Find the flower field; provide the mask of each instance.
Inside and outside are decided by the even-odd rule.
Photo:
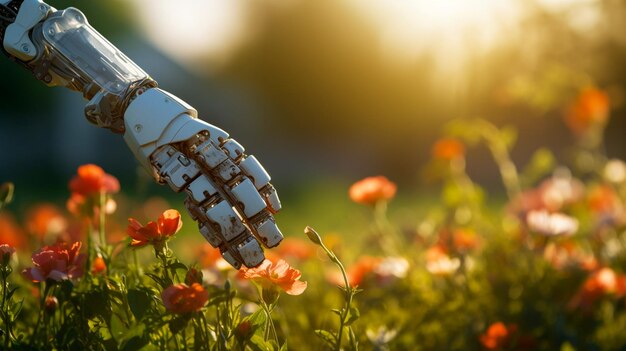
[[[280,246],[266,251],[266,260],[256,268],[235,270],[195,231],[195,222],[179,210],[183,204],[158,198],[138,199],[125,196],[125,184],[93,163],[80,166],[68,185],[67,202],[62,205],[43,198],[18,212],[11,203],[22,191],[9,183],[2,185],[0,197],[0,349],[24,350],[540,350],[625,350],[626,342],[626,162],[608,158],[603,151],[603,133],[610,116],[611,100],[604,90],[586,86],[564,107],[564,126],[573,132],[572,161],[558,160],[548,148],[538,149],[527,164],[515,164],[510,154],[517,140],[512,128],[499,128],[485,120],[456,120],[449,123],[431,149],[431,158],[423,174],[438,195],[419,196],[382,175],[363,178],[338,189],[336,198],[310,203],[307,198],[276,218],[289,230]],[[483,186],[473,181],[465,167],[472,162],[470,151],[477,146],[489,150],[507,195],[491,197]],[[337,219],[346,219],[342,226],[332,228]],[[294,224],[307,223],[295,231]]]

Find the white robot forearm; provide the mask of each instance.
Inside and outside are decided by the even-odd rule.
[[[263,261],[264,255],[260,243],[269,248],[279,244],[283,237],[272,216],[281,208],[279,199],[267,173],[254,156],[245,155],[243,147],[222,130],[197,118],[197,111],[178,98],[158,88],[155,81],[90,26],[83,13],[74,8],[58,11],[39,0],[0,0],[0,36],[5,54],[15,61],[33,72],[36,78],[51,86],[59,85],[81,92],[89,102],[85,110],[87,119],[97,125],[121,134],[141,165],[160,183],[166,183],[176,192],[187,192],[185,206],[191,215],[199,224],[200,233],[215,247],[219,248],[224,258],[236,268],[257,266]]]

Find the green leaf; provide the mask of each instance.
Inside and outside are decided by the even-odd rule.
[[[121,349],[123,351],[131,351],[138,350],[142,348],[148,344],[148,340],[145,338],[141,336],[134,336],[124,343],[124,344]]]
[[[267,342],[265,341],[263,336],[261,335],[256,335],[255,333],[249,341],[247,345],[254,351],[266,351],[271,350],[271,345]]]
[[[357,307],[351,306],[348,312],[347,318],[345,324],[347,326],[348,326],[355,322],[355,321],[359,319],[360,315],[360,312]]]
[[[522,173],[522,178],[526,186],[530,186],[543,177],[552,171],[556,163],[556,159],[553,153],[549,149],[545,148],[541,148],[536,150],[527,164]]]
[[[516,142],[518,137],[518,133],[516,128],[509,126],[505,126],[507,127],[503,127],[500,131],[500,137],[502,141],[505,145],[508,150],[511,150],[513,146],[514,146]]]
[[[10,300],[13,294],[14,294],[17,289],[18,291],[18,287],[14,287],[13,289],[10,289],[6,297],[7,300]]]
[[[287,345],[287,341],[285,341],[282,346],[281,346],[279,351],[287,351],[288,349]]]
[[[145,316],[148,311],[152,309],[152,293],[144,289],[130,289],[127,294],[128,302],[131,311],[137,320],[141,320]]]
[[[481,139],[481,132],[480,127],[476,121],[471,121],[458,119],[451,122],[446,126],[446,130],[447,134],[451,136],[460,138],[464,140],[468,145],[476,145]]]
[[[170,331],[174,334],[178,333],[186,327],[189,321],[189,316],[185,315],[181,315],[183,316],[178,316],[174,318],[168,323]]]
[[[333,349],[335,348],[337,338],[335,334],[329,331],[323,330],[315,330],[315,334],[324,341],[327,346]]]
[[[1,184],[0,187],[0,209],[9,204],[13,200],[14,188],[14,184],[9,182]]]
[[[110,329],[112,337],[117,340],[122,340],[127,331],[127,329],[123,322],[117,315],[113,315],[110,321]]]
[[[252,326],[261,326],[265,324],[267,318],[265,312],[261,309],[260,309],[256,311],[251,315],[245,318],[244,321],[246,320],[250,321],[250,322]]]
[[[111,318],[112,310],[109,298],[107,294],[101,290],[96,290],[94,291],[90,291],[85,293],[81,302],[85,311],[86,316],[90,317],[101,316],[104,320],[108,322]]]
[[[168,265],[168,267],[170,271],[174,275],[176,275],[176,271],[178,270],[182,270],[186,273],[188,271],[188,267],[184,264],[178,261],[177,261]]]
[[[165,281],[160,277],[157,275],[153,273],[148,273],[150,272],[146,273],[145,274],[162,287],[163,287],[167,285]]]
[[[221,293],[217,295],[213,295],[209,300],[207,306],[217,305],[227,300],[228,298],[228,294],[222,291]]]

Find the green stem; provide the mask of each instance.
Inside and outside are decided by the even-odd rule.
[[[348,278],[347,273],[343,265],[336,255],[321,242],[320,241],[320,245],[335,264],[337,265],[341,272],[344,280],[345,292],[345,297],[346,303],[344,308],[342,309],[340,317],[340,326],[338,331],[336,344],[334,349],[337,351],[341,350],[341,344],[343,336],[343,332],[344,328],[352,302],[354,294],[353,289],[350,285]]]
[[[500,174],[509,198],[514,200],[521,191],[521,187],[517,169],[510,156],[507,145],[502,139],[500,130],[492,124],[484,120],[481,120],[482,132],[483,138],[487,141],[487,145],[499,169]]]
[[[105,206],[106,208],[106,193],[101,190],[99,198],[99,233],[100,253],[103,257],[107,265],[109,262],[109,258],[106,241],[105,229],[106,211]]]
[[[8,291],[7,275],[5,273],[5,267],[0,267],[1,271],[2,279],[2,303],[0,306],[0,312],[2,315],[2,320],[6,330],[4,343],[6,349],[8,349],[11,336],[12,332],[11,320],[9,315],[8,310],[5,310]]]
[[[202,313],[201,316],[201,321],[202,321],[201,325],[203,326],[205,335],[206,343],[207,347],[209,343],[209,336],[210,336],[208,324],[206,317],[204,313]]]
[[[266,315],[266,325],[265,330],[264,339],[266,342],[269,338],[270,331],[271,332],[277,345],[280,345],[274,323],[271,315],[272,309],[273,311],[274,304],[271,305],[273,306],[268,306],[265,302],[261,296],[260,301],[260,303]]]
[[[33,333],[33,339],[31,340],[31,344],[32,346],[32,342],[37,340],[42,317],[44,313],[45,305],[45,301],[47,296],[50,289],[50,285],[45,282],[44,283],[45,287],[40,299],[40,307],[38,317]]]
[[[342,263],[333,251],[326,247],[318,233],[311,227],[305,227],[305,233],[311,241],[320,246],[335,265],[340,269],[344,282],[345,289],[344,290],[346,303],[340,314],[340,326],[337,335],[335,346],[335,350],[337,351],[341,350],[341,346],[344,330],[349,317],[350,316],[353,298],[356,293],[355,289],[350,286],[347,273]],[[351,327],[347,326],[352,336],[354,333]],[[354,349],[358,348],[355,342]]]
[[[163,276],[168,283],[169,284],[173,284],[172,276],[171,278],[168,269],[167,254],[169,250],[166,243],[162,248],[158,249],[155,246],[155,253],[157,257],[161,260],[161,263],[163,271]],[[166,286],[162,287],[166,289]]]
[[[186,329],[188,328],[184,327],[182,331],[183,343],[183,348],[185,351],[188,350],[187,341],[187,334]]]
[[[378,235],[380,245],[386,256],[394,256],[398,254],[402,245],[399,232],[392,226],[388,219],[387,215],[388,201],[379,201],[375,204],[374,211],[374,221]]]
[[[87,255],[85,265],[85,272],[90,272],[91,270],[91,264],[93,257],[93,220],[89,219],[87,223],[88,223],[87,247]],[[89,277],[92,276],[88,274],[85,276]]]

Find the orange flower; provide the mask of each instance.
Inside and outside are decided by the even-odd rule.
[[[109,194],[118,192],[121,189],[118,181],[115,177],[104,172],[102,168],[93,164],[89,164],[78,167],[78,175],[76,176],[70,181],[69,186],[71,192],[79,195],[86,196],[98,195],[102,192]]]
[[[212,268],[216,263],[222,257],[219,249],[215,248],[208,243],[204,243],[198,247],[196,256],[199,257],[199,263],[202,268]]]
[[[107,267],[105,262],[103,258],[102,257],[98,255],[94,260],[92,264],[92,273],[97,274],[103,273],[106,272]]]
[[[379,257],[366,256],[359,258],[355,264],[348,269],[347,274],[349,282],[351,286],[356,286],[362,283],[367,274],[375,270],[382,261],[383,259]]]
[[[441,276],[445,275],[449,275],[455,272],[460,266],[460,260],[457,258],[450,258],[447,253],[447,250],[441,245],[435,245],[427,250],[425,255],[426,261],[426,269],[432,274]]]
[[[437,141],[434,145],[432,149],[432,155],[434,159],[448,161],[459,158],[463,157],[465,153],[465,147],[463,143],[456,139],[452,138],[442,138]]]
[[[13,216],[3,211],[0,215],[0,244],[6,244],[12,247],[20,249],[25,247],[25,243],[23,230],[19,226],[15,220]]]
[[[610,102],[608,95],[603,91],[593,87],[589,87],[581,91],[574,101],[569,106],[565,114],[565,121],[569,128],[576,134],[581,135],[588,131],[592,126],[603,125],[606,123],[609,116]]]
[[[266,258],[258,267],[252,268],[248,268],[244,267],[239,270],[239,278],[247,279],[259,282],[265,287],[272,286],[277,286],[284,290],[287,294],[294,295],[299,295],[303,293],[307,286],[307,282],[300,281],[301,275],[300,271],[292,267],[285,261],[281,259],[274,263]]]
[[[35,234],[40,240],[50,233],[59,233],[66,229],[67,225],[67,222],[57,207],[51,204],[43,203],[28,210],[26,217],[26,227],[29,233]]]
[[[617,210],[621,209],[622,205],[620,200],[617,194],[613,188],[607,185],[601,185],[592,188],[588,195],[587,200],[588,205],[593,212],[598,213],[612,213]]]
[[[377,176],[375,177],[368,177],[357,182],[352,185],[349,190],[349,196],[351,200],[357,203],[369,205],[373,205],[380,201],[386,201],[392,199],[395,195],[397,188],[395,184],[383,176]]]
[[[383,258],[370,256],[362,256],[350,267],[345,271],[348,279],[348,283],[353,287],[363,284],[366,278],[376,270],[380,266],[383,261]],[[333,284],[341,286],[345,285],[343,277],[340,271],[337,270],[327,276],[328,281]]]
[[[618,297],[622,297],[626,295],[626,275],[622,274],[618,274],[610,268],[604,267],[595,272],[587,278],[578,292],[570,301],[569,306],[571,308],[581,308],[588,312],[596,300],[606,294],[612,294]]]
[[[291,238],[285,238],[277,249],[279,257],[292,257],[299,260],[306,260],[316,255],[316,247],[308,241],[306,240]]]
[[[31,256],[34,267],[26,269],[22,272],[23,275],[34,282],[41,282],[49,279],[57,281],[78,278],[83,275],[83,270],[85,255],[79,253],[81,242],[76,242],[70,245],[64,242],[59,242],[51,246],[45,246]]]
[[[115,177],[104,172],[104,170],[100,167],[92,164],[89,164],[78,167],[78,175],[73,178],[69,184],[71,195],[67,203],[68,209],[73,215],[91,217],[96,215],[97,210],[100,206],[99,200],[101,195],[113,194],[120,190],[119,182]],[[112,199],[107,199],[105,206],[105,212],[110,213],[114,212],[116,205]]]
[[[511,346],[512,337],[517,331],[517,326],[513,324],[509,324],[508,326],[501,322],[497,322],[490,325],[485,333],[480,336],[480,342],[486,349],[491,350],[496,350],[503,349],[507,348]]]
[[[180,217],[180,213],[176,210],[170,209],[163,212],[156,222],[150,221],[146,226],[142,226],[140,222],[132,218],[129,218],[129,224],[127,228],[127,233],[132,239],[131,246],[139,247],[147,245],[147,244],[160,245],[170,237],[179,231],[182,226],[182,221]]]
[[[467,229],[457,229],[453,231],[452,238],[453,244],[456,249],[460,251],[468,251],[477,248],[479,244],[479,239],[477,234],[473,230]]]
[[[178,314],[183,314],[198,311],[208,302],[208,293],[199,283],[194,283],[190,286],[183,284],[179,284],[173,285],[167,288],[162,292],[161,296],[166,309],[170,312]]]

